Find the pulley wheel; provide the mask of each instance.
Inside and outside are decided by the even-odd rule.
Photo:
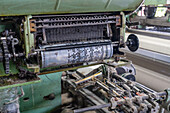
[[[133,52],[135,52],[139,47],[139,40],[137,36],[133,34],[130,34],[127,39],[127,40],[126,44],[129,50]]]

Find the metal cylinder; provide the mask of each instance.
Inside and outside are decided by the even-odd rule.
[[[41,52],[41,58],[42,68],[50,67],[59,66],[70,64],[84,63],[85,62],[98,61],[111,58],[113,55],[113,47],[111,43],[107,43],[109,44],[100,45],[88,46],[89,45],[85,46],[83,45],[82,47],[78,46],[78,47],[75,45],[76,48],[59,49],[50,51],[45,51]]]

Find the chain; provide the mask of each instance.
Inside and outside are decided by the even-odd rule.
[[[10,57],[9,56],[9,52],[6,39],[2,39],[1,41],[2,41],[3,54],[4,66],[6,75],[7,73],[8,75],[10,70],[9,61]]]

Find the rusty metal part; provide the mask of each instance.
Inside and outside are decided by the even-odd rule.
[[[92,86],[87,89],[91,89],[93,93],[94,92],[98,94],[97,91],[101,95],[97,95],[103,99],[111,100],[110,101],[110,103],[106,104],[101,104],[103,105],[89,107],[75,110],[73,111],[77,112],[81,112],[94,110],[98,110],[103,108],[104,107],[109,107],[111,111],[112,110],[116,111],[118,110],[122,110],[128,112],[135,112],[133,113],[141,112],[145,112],[152,111],[150,112],[156,111],[156,113],[159,109],[159,105],[157,101],[158,100],[162,101],[162,96],[166,96],[166,92],[161,92],[159,93],[149,90],[141,85],[138,84],[134,84],[137,82],[130,81],[118,75],[115,75],[111,77],[110,82],[107,78],[108,74],[104,74],[106,75],[103,75],[103,80],[101,80],[95,77],[90,76],[90,80],[93,80],[96,84],[90,85]],[[83,87],[77,90],[77,86],[75,81],[72,79],[70,82],[72,81],[75,90],[80,91],[84,89],[86,89],[86,87]],[[79,80],[78,79],[77,83],[84,81],[84,84],[89,83],[85,81],[89,79],[87,78]],[[75,78],[76,78],[80,79],[79,75],[81,75],[81,73],[77,74]],[[97,90],[92,90],[95,89],[95,86],[98,86]],[[92,71],[93,71],[92,69],[89,73]]]
[[[136,97],[131,98],[121,99],[117,101],[113,104],[110,103],[106,104],[99,105],[95,106],[88,107],[75,110],[74,109],[74,113],[78,113],[87,111],[91,111],[100,109],[108,107],[112,107],[112,104],[114,109],[116,107],[114,106],[121,105],[127,103],[127,101],[135,102],[136,101]],[[144,95],[140,97],[144,100],[145,100],[149,98],[149,96],[148,95]],[[161,92],[159,93],[156,94],[160,96],[162,95],[166,95],[166,93],[164,92]],[[132,111],[136,112],[134,110],[136,109],[132,106]]]
[[[36,32],[36,28],[35,19],[30,19],[30,32],[32,33]]]
[[[121,19],[119,15],[117,15],[116,18],[116,26],[120,26],[121,24]]]
[[[160,107],[159,102],[163,101],[164,97],[166,96],[166,92],[156,92],[150,89],[145,86],[141,85],[136,82],[132,81],[126,79],[121,76],[111,72],[112,73],[105,73],[105,72],[101,70],[106,68],[101,68],[100,66],[95,68],[91,67],[92,69],[89,68],[85,68],[78,71],[80,73],[77,73],[77,71],[74,71],[78,74],[74,77],[79,79],[77,81],[73,79],[69,80],[69,77],[66,81],[70,81],[70,84],[73,84],[73,88],[74,87],[72,91],[74,92],[74,90],[80,92],[81,95],[81,90],[86,89],[90,90],[91,91],[102,99],[107,101],[110,103],[106,104],[102,104],[98,106],[94,106],[80,109],[73,110],[76,112],[80,112],[103,109],[101,108],[105,107],[110,109],[108,110],[127,112],[132,112],[136,113],[141,112],[158,112]],[[95,77],[93,77],[94,75],[90,72],[93,72],[93,70],[101,69],[97,71],[104,73],[102,74],[103,78],[104,79],[99,79]],[[85,78],[84,79],[80,79],[85,70],[86,69],[87,69],[87,72],[92,74],[92,75]],[[85,86],[87,85],[89,80],[95,82],[95,84],[92,84],[87,87]],[[78,87],[77,83],[83,83],[84,87],[78,88],[76,87]],[[110,76],[110,80],[106,78],[109,78],[106,76]],[[69,76],[73,75],[70,72]],[[108,67],[109,65],[105,66],[103,67]],[[107,74],[111,74],[111,76],[109,75]],[[94,99],[90,100],[91,101]]]

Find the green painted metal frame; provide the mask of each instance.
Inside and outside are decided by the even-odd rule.
[[[10,74],[15,74],[17,74],[19,72],[16,68],[16,66],[11,60],[10,62]],[[4,67],[2,62],[0,62],[0,78],[1,76],[5,76],[10,75],[8,74],[6,74],[4,70]]]
[[[39,76],[40,77],[42,81],[40,83],[23,86],[23,91],[24,89],[25,95],[21,98],[20,99],[20,112],[23,113],[43,113],[52,112],[50,111],[55,110],[55,108],[61,105],[61,78],[62,72],[59,72],[55,73],[47,74]],[[48,100],[44,99],[44,97],[52,93],[56,94],[55,95],[55,99],[51,100]],[[20,95],[20,92],[19,93]]]
[[[132,11],[136,9],[142,2],[144,0],[0,0],[0,16],[7,16],[26,15],[45,14],[52,14],[71,13],[80,13],[99,12],[103,12],[128,11]]]
[[[14,84],[10,85],[0,86],[0,90],[3,89],[11,88],[16,87],[27,85],[31,84],[40,83],[42,81],[39,79],[37,80],[35,80],[27,82]]]
[[[144,4],[147,5],[155,5],[156,6],[161,4],[164,5],[167,3],[167,0],[145,0]]]
[[[34,44],[35,46],[34,41],[34,37],[33,33],[30,32],[30,18],[32,18],[32,17],[30,14],[29,16],[25,16],[24,29],[24,36],[23,36],[25,44],[24,43],[26,56],[28,58],[29,53],[31,53],[31,50],[34,49]]]

